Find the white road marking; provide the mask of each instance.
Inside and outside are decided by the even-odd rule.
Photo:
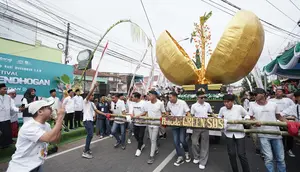
[[[176,154],[176,150],[174,149],[161,163],[160,165],[155,168],[153,172],[161,172],[163,169],[171,160]]]
[[[47,157],[46,160],[50,159],[57,156],[64,154],[77,149],[81,148],[85,146],[85,144],[78,146],[64,151],[56,153]],[[99,139],[91,142],[91,144],[93,144],[104,140],[109,138],[111,137],[104,137],[106,138]]]

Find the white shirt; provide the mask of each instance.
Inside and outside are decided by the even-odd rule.
[[[83,100],[82,96],[79,96],[77,95],[73,97],[74,101],[74,110],[77,111],[82,111],[83,109]]]
[[[194,103],[191,107],[191,114],[195,116],[195,117],[202,118],[206,118],[208,117],[208,113],[212,113],[212,111],[211,107],[209,103],[205,102],[202,104],[201,104],[198,102]]]
[[[75,107],[74,103],[74,99],[69,96],[65,98],[63,102],[64,106],[65,104],[65,109],[66,113],[74,113],[75,111],[74,107]]]
[[[9,163],[9,166],[7,172],[26,172],[30,171],[43,164],[45,159],[47,155],[47,149],[48,143],[39,141],[40,137],[45,133],[51,130],[50,125],[47,123],[43,124],[39,123],[33,119],[31,119],[26,123],[22,126],[19,132],[16,145],[16,150],[14,154],[12,155],[12,159]]]
[[[167,111],[171,112],[171,115],[174,116],[186,116],[186,113],[190,111],[190,110],[186,102],[182,100],[179,99],[178,98],[176,103],[171,103],[170,100],[167,104]]]
[[[54,103],[55,104],[51,105],[51,107],[53,111],[52,110],[52,115],[55,119],[57,116],[57,110],[59,109],[59,105],[60,101],[58,97],[55,97],[55,98],[51,96],[51,97],[48,98],[47,101],[54,101]]]
[[[294,116],[296,117],[296,121],[300,121],[300,109],[299,105],[300,106],[299,104],[294,104],[296,105],[291,106],[288,108],[283,110],[282,113],[283,116]]]
[[[126,111],[125,105],[124,101],[118,99],[118,100],[115,104],[112,100],[111,105],[111,111],[114,113],[112,114],[118,115],[122,115],[123,113],[121,112]],[[116,123],[120,124],[124,124],[124,122],[118,121],[113,121]],[[116,117],[115,119],[120,120],[124,120],[124,118],[120,118]]]
[[[149,101],[145,102],[145,111],[148,113],[148,117],[157,118],[159,118],[163,115],[161,114],[166,112],[166,111],[164,107],[164,104],[159,100],[158,99],[155,103],[151,103],[151,101]],[[148,125],[151,127],[157,127],[159,126],[152,125]],[[158,124],[160,123],[158,120]]]
[[[250,104],[249,106],[250,102],[249,99],[245,99],[243,103],[243,105],[244,109],[248,111],[249,109]]]
[[[87,101],[85,98],[83,101],[83,121],[93,121],[93,119],[95,111],[96,108],[94,103],[90,101]]]
[[[129,114],[134,114],[132,115],[137,116],[143,114],[145,111],[145,101],[142,100],[138,102],[131,102],[130,105],[132,108],[130,108]],[[147,126],[144,124],[138,124],[136,123],[133,125],[138,126]]]
[[[291,106],[295,105],[295,104],[291,99],[287,98],[275,99],[277,98],[273,98],[268,101],[270,101],[276,103],[279,111],[281,112],[285,109],[289,108]]]
[[[266,105],[259,105],[255,102],[250,104],[249,110],[249,114],[250,116],[254,116],[256,120],[261,121],[268,121],[275,122],[277,121],[276,114],[279,114],[280,112],[278,107],[276,104],[276,103],[268,101]],[[280,131],[278,126],[261,126],[261,127],[257,127],[257,129],[263,130],[268,131],[266,130],[273,131]],[[264,134],[258,134],[258,137],[273,138],[273,139],[282,138],[281,136]]]
[[[247,112],[242,106],[238,105],[233,105],[231,109],[227,109],[225,106],[220,109],[219,113],[219,117],[224,117],[224,120],[243,120],[243,118],[242,117],[247,115],[248,114]],[[224,131],[224,134],[229,138],[233,138],[233,136],[237,139],[243,138],[245,137],[245,133],[236,132],[232,132]],[[243,130],[244,128],[242,124],[227,124],[226,130],[227,129],[238,129]]]
[[[19,109],[16,107],[15,102],[15,101],[12,97],[11,100],[11,106],[16,108],[14,109],[16,110],[12,109],[11,109],[10,113],[11,117],[11,123],[18,121],[18,117]]]
[[[11,97],[5,94],[4,96],[0,95],[0,122],[11,120],[11,110],[15,112],[19,112],[19,108],[15,107],[15,106],[11,100]]]

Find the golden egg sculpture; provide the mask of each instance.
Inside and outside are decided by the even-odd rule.
[[[212,55],[207,66],[205,77],[213,83],[220,83],[227,84],[235,82],[241,79],[250,73],[253,68],[257,62],[260,56],[263,49],[264,43],[264,32],[263,27],[257,16],[253,12],[243,10],[236,13],[236,14],[232,19],[225,30]]]
[[[235,82],[243,78],[253,69],[259,58],[264,45],[264,31],[261,23],[256,15],[249,11],[242,10],[237,12],[228,25],[210,59],[207,66],[205,77],[207,79],[212,83],[218,83],[227,84]],[[157,40],[156,45],[156,57],[161,70],[167,79],[173,83],[179,85],[199,84],[202,79],[199,74],[199,69],[197,69],[193,62],[184,50],[171,35],[168,31],[164,31]]]
[[[193,62],[188,55],[184,50],[170,34],[168,31],[164,31],[159,37],[156,42],[156,53],[157,61],[164,76],[171,82],[178,85],[192,84],[196,84],[198,80],[197,69]]]

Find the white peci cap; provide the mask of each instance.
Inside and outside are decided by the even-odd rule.
[[[16,93],[16,90],[14,89],[8,89],[7,92],[7,94],[14,93]]]
[[[28,105],[28,112],[32,114],[33,115],[39,110],[44,107],[50,106],[54,104],[54,100],[50,101],[40,100],[39,101],[35,101],[29,104]]]

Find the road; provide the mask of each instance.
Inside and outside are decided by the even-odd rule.
[[[170,131],[168,129],[168,136],[166,140],[160,140],[160,146],[159,153],[156,157],[154,164],[148,166],[147,162],[150,150],[150,142],[146,138],[146,147],[139,158],[134,156],[137,145],[136,141],[132,137],[132,143],[127,146],[126,151],[119,148],[115,149],[112,145],[116,142],[114,138],[106,138],[102,139],[94,138],[91,147],[94,157],[93,159],[85,159],[81,157],[84,141],[83,139],[76,144],[72,144],[67,147],[60,148],[61,152],[60,152],[48,157],[44,165],[44,172],[51,172],[100,172],[153,172],[151,171],[160,172],[190,172],[194,171],[213,172],[231,172],[231,169],[226,149],[226,144],[224,138],[222,138],[219,144],[211,144],[208,163],[205,170],[200,170],[197,165],[191,163],[185,163],[178,167],[173,165],[176,159],[172,138]],[[252,172],[266,172],[262,159],[254,153],[254,148],[251,140],[247,137],[246,144],[248,161]],[[298,172],[297,167],[297,163],[299,163],[300,152],[299,145],[295,145],[295,150],[296,158],[291,158],[287,156],[286,157],[288,172]]]
[[[159,153],[156,157],[154,164],[148,166],[147,161],[149,156],[150,146],[149,140],[146,141],[146,147],[139,158],[134,156],[137,144],[135,140],[129,145],[127,145],[126,151],[119,148],[115,149],[112,145],[116,142],[114,138],[107,138],[103,140],[98,140],[90,146],[93,152],[94,158],[89,160],[81,158],[82,147],[71,151],[50,157],[49,158],[44,165],[44,171],[48,171],[65,172],[69,171],[76,172],[92,172],[96,171],[107,172],[145,172],[160,171],[164,172],[201,171],[198,166],[190,162],[177,167],[173,165],[176,159],[175,152],[172,140],[172,136],[170,132],[168,132],[168,139],[160,141],[160,149]],[[219,144],[211,144],[210,149],[210,153],[208,163],[204,172],[230,172],[231,168],[227,154],[225,140],[223,138]],[[247,139],[246,143],[247,153],[251,171],[256,172],[263,172],[265,169],[262,159],[254,153],[254,148],[250,139]],[[297,170],[297,158],[286,157],[288,169],[289,172],[295,172],[300,170]],[[297,157],[300,157],[299,145],[295,145],[296,149],[295,153]]]

